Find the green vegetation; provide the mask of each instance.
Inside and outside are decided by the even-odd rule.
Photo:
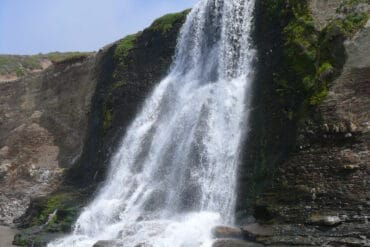
[[[31,214],[29,214],[25,225],[26,229],[22,230],[15,236],[14,243],[20,246],[40,246],[35,243],[43,242],[43,237],[51,233],[66,233],[72,231],[72,225],[78,216],[82,206],[86,203],[84,201],[85,196],[82,194],[71,192],[57,192],[47,197],[38,199],[33,202]]]
[[[113,119],[113,111],[112,109],[108,109],[107,106],[104,106],[103,117],[104,115],[103,124],[103,129],[105,130],[109,129],[112,123]]]
[[[367,22],[369,17],[367,13],[365,12],[355,12],[353,13],[346,14],[344,18],[342,18],[334,19],[326,28],[326,30],[329,30],[335,27],[339,28],[340,32],[344,34],[347,37],[352,37],[357,31],[363,27],[364,27]]]
[[[40,212],[37,217],[34,217],[31,222],[31,226],[36,226],[46,224],[44,231],[48,231],[55,232],[53,231],[64,232],[68,232],[74,220],[78,213],[79,209],[78,203],[74,199],[79,195],[68,193],[59,193],[50,196],[44,200],[40,204]],[[54,212],[56,214],[49,220],[49,216],[53,214]]]
[[[356,11],[353,9],[355,8],[361,4],[367,4],[369,3],[368,0],[343,0],[338,9],[337,8],[337,13],[348,13]]]
[[[127,56],[129,51],[134,47],[136,39],[142,33],[140,32],[135,34],[126,36],[126,37],[119,41],[115,50],[114,57],[117,61],[122,62],[123,62],[123,59]]]
[[[51,214],[56,210],[57,210],[63,206],[63,203],[65,200],[66,199],[64,194],[59,194],[61,195],[57,195],[51,196],[46,200],[44,205],[42,206],[42,210],[39,215],[38,218],[33,219],[32,225],[37,225],[44,224],[47,220],[50,214]]]
[[[54,64],[66,63],[71,62],[82,60],[93,53],[81,52],[69,52],[63,53],[57,52],[53,52],[53,53],[33,55],[27,55],[23,56],[21,55],[0,55],[0,75],[14,75],[20,77],[31,73],[36,70],[40,70],[43,69],[43,62],[50,62]]]
[[[316,106],[321,103],[327,94],[328,88],[328,84],[336,78],[339,74],[345,61],[345,50],[343,44],[344,40],[351,37],[360,29],[365,25],[368,19],[368,14],[364,12],[356,12],[354,6],[365,1],[361,0],[349,0],[344,2],[338,10],[342,12],[346,10],[343,17],[338,17],[334,19],[321,31],[316,31],[309,9],[307,1],[295,0],[265,0],[264,3],[267,7],[268,13],[275,13],[272,17],[278,22],[282,19],[287,21],[283,25],[282,31],[283,53],[281,69],[275,73],[275,83],[282,102],[286,110],[286,114],[289,119],[303,119]]]
[[[126,65],[128,64],[130,59],[129,56],[130,52],[135,46],[137,42],[138,37],[139,37],[144,33],[139,31],[138,33],[126,36],[126,37],[119,41],[115,49],[114,54],[114,58],[117,64],[117,69],[113,72],[113,76],[115,80],[120,81],[112,87],[115,88],[122,86],[125,82],[118,76],[120,72],[126,69]],[[159,32],[163,35],[165,35],[172,29],[174,24],[178,22],[184,21],[186,17],[190,10],[186,10],[178,13],[168,14],[155,20],[150,27],[145,30],[144,32]]]
[[[25,235],[20,234],[16,234],[14,238],[14,243],[12,243],[18,246],[27,246],[29,241],[27,239],[25,236]]]
[[[267,81],[260,81],[275,91],[271,92],[269,88],[264,96],[273,99],[262,104],[262,108],[271,106],[273,110],[266,115],[256,112],[254,118],[255,123],[254,138],[259,142],[254,142],[251,150],[256,147],[256,151],[248,156],[250,165],[247,169],[249,175],[246,179],[244,197],[245,203],[241,208],[239,217],[247,216],[243,210],[254,203],[259,205],[258,197],[271,182],[277,167],[291,150],[295,148],[297,143],[296,130],[307,120],[316,119],[315,110],[320,105],[327,95],[330,84],[339,76],[346,60],[344,41],[352,36],[366,24],[369,15],[356,6],[369,0],[345,0],[337,11],[338,15],[334,18],[321,30],[317,30],[309,8],[308,0],[261,0],[258,4],[258,27],[274,37],[273,41],[266,41],[261,34],[255,35],[261,38],[262,49],[265,41],[268,48],[275,47],[270,58],[275,62],[270,69],[272,76],[267,76]],[[286,130],[290,131],[281,135],[276,135],[277,131]],[[268,207],[276,207],[267,202]],[[265,195],[264,200],[269,197]]]
[[[17,75],[17,76],[21,76],[27,73],[27,71],[42,69],[41,63],[41,59],[37,56],[22,56],[4,55],[0,55],[0,75],[4,75],[13,73]]]
[[[156,19],[148,29],[150,31],[160,31],[163,35],[170,31],[173,27],[174,23],[180,20],[184,20],[187,15],[191,10],[182,11],[184,12],[168,14],[160,18]],[[114,53],[114,57],[116,61],[121,64],[124,64],[125,59],[128,55],[130,50],[134,48],[137,38],[143,33],[138,31],[138,33],[127,36],[118,42],[117,46]]]
[[[172,29],[174,23],[177,21],[181,19],[185,19],[185,18],[188,14],[191,11],[189,10],[185,10],[185,11],[178,13],[176,13],[168,14],[162,17],[155,20],[151,26],[150,29],[157,31],[161,31],[164,35],[165,34]]]
[[[127,36],[119,41],[115,45],[113,53],[114,61],[111,84],[110,83],[109,88],[104,97],[103,103],[100,110],[101,113],[102,125],[104,132],[110,130],[113,120],[119,115],[115,115],[116,110],[113,101],[114,103],[116,97],[121,97],[118,92],[127,84],[129,75],[134,70],[133,68],[141,58],[135,57],[139,54],[142,54],[142,49],[146,49],[146,46],[152,46],[154,42],[158,49],[162,49],[163,42],[166,42],[167,38],[172,40],[176,38],[177,32],[173,37],[169,34],[173,34],[172,30],[179,31],[178,27],[183,23],[190,10],[186,10],[180,13],[168,14],[154,21],[151,26],[141,32]],[[160,39],[160,43],[156,41]]]
[[[48,59],[54,64],[62,63],[72,61],[74,61],[86,58],[87,57],[93,53],[85,52],[67,52],[63,53],[57,52],[52,52],[54,53],[50,53],[43,55],[37,55],[43,57],[44,57]]]

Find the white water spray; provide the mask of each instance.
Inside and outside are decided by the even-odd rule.
[[[90,247],[99,240],[117,240],[124,246],[184,247],[207,246],[212,245],[211,228],[219,224],[232,224],[235,205],[237,170],[241,142],[247,126],[249,89],[252,75],[251,63],[255,55],[250,40],[254,0],[202,0],[191,11],[181,32],[174,62],[168,75],[157,87],[146,101],[141,111],[128,129],[115,156],[112,158],[110,171],[105,184],[91,204],[82,212],[75,225],[75,232],[69,236],[50,243],[48,247]]]

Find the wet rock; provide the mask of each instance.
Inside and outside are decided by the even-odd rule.
[[[343,169],[346,171],[354,171],[359,169],[361,167],[357,164],[347,164],[343,166]]]
[[[242,239],[244,235],[243,234],[244,232],[239,228],[224,226],[218,226],[212,229],[212,233],[215,238],[238,238]]]
[[[257,223],[253,223],[255,224],[249,224],[242,227],[242,230],[244,234],[245,235],[257,237],[266,236],[271,236],[273,235],[273,231],[272,226],[266,225],[261,225]]]
[[[213,247],[262,247],[265,246],[254,242],[245,241],[236,239],[222,239],[215,241],[212,246]]]
[[[123,244],[120,243],[119,240],[103,240],[99,241],[92,246],[94,247],[123,247]]]
[[[5,146],[1,148],[0,151],[0,157],[4,158],[5,156],[6,158],[9,153],[9,147],[7,146]]]
[[[342,238],[344,239],[336,240],[332,241],[328,243],[328,246],[334,246],[332,247],[341,246],[353,246],[355,247],[370,246],[370,241],[361,239],[353,238]]]
[[[347,133],[346,135],[345,133],[345,138],[351,138],[353,135],[351,133]]]
[[[2,223],[10,225],[13,223],[14,218],[17,218],[21,216],[26,210],[29,203],[29,198],[26,198],[21,195],[14,193],[2,193],[0,190],[0,223]]]
[[[313,216],[312,214],[309,220],[309,223],[315,225],[324,226],[328,226],[333,227],[338,225],[342,223],[342,221],[339,216],[322,215],[314,214]]]

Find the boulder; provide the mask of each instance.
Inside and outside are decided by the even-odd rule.
[[[241,230],[243,231],[243,235],[245,236],[249,236],[260,237],[271,236],[273,235],[273,231],[272,226],[268,225],[261,225],[257,223],[252,223],[254,224],[249,224],[242,227]]]
[[[316,214],[312,214],[309,220],[310,225],[311,224],[321,226],[328,226],[333,227],[338,225],[342,223],[342,221],[339,216],[324,215]]]
[[[221,239],[216,241],[215,241],[212,246],[213,247],[263,247],[263,245],[254,242],[250,242],[237,239]]]
[[[218,226],[212,229],[212,235],[216,238],[231,238],[242,239],[243,237],[243,233],[242,229],[233,227],[225,226]]]
[[[92,246],[95,247],[123,247],[123,243],[122,245],[119,240],[101,240],[97,242]]]

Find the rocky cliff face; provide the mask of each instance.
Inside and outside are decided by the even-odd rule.
[[[280,135],[293,137],[289,154],[277,161],[273,160],[270,164],[271,168],[276,167],[272,182],[263,193],[257,196],[254,203],[254,215],[258,222],[268,224],[272,233],[267,236],[258,236],[257,240],[267,245],[279,246],[294,245],[317,246],[367,246],[370,242],[370,225],[369,221],[370,209],[370,196],[369,183],[370,179],[369,122],[370,117],[369,64],[370,48],[369,24],[367,17],[362,25],[348,33],[342,28],[353,27],[357,25],[348,23],[355,18],[369,15],[369,1],[307,1],[307,13],[313,22],[316,35],[325,36],[330,35],[331,39],[321,39],[316,48],[321,52],[321,58],[315,62],[320,65],[323,56],[331,55],[324,60],[331,62],[333,69],[321,75],[332,73],[332,77],[326,81],[325,92],[320,100],[310,104],[305,106],[306,97],[312,97],[312,94],[307,94],[294,103],[303,105],[296,108],[278,99],[283,95],[275,94],[277,102],[281,104],[290,112],[285,120],[282,113],[277,119],[289,123],[290,118],[296,125],[297,132],[281,126]],[[295,19],[303,21],[296,11],[295,17],[282,24],[282,31],[276,31],[283,42],[275,42],[274,45],[283,51],[290,48],[285,31],[293,22],[296,28]],[[310,48],[306,42],[313,42],[303,36],[297,43],[301,43],[301,53],[307,52]],[[271,78],[277,90],[282,89],[275,77]],[[330,44],[323,53],[324,40]],[[279,73],[280,68],[270,67],[272,71]],[[335,64],[341,57],[345,60],[342,64]],[[304,83],[305,77],[301,78],[294,83]],[[272,138],[283,140],[279,135],[273,135]],[[300,73],[294,65],[290,69]],[[320,76],[316,83],[323,83]],[[281,57],[284,62],[284,54],[277,54]],[[294,35],[294,30],[290,30],[290,35]],[[269,157],[274,155],[266,151]],[[300,53],[293,53],[299,58]],[[292,1],[290,6],[296,7]],[[290,144],[279,142],[286,146]],[[268,134],[274,133],[267,130]]]
[[[68,61],[51,67],[43,72],[34,74],[15,81],[0,82],[0,199],[0,222],[8,224],[12,223],[13,219],[23,214],[28,205],[31,198],[44,195],[54,190],[60,182],[64,168],[70,167],[79,157],[82,153],[83,141],[86,135],[91,98],[95,90],[96,82],[92,73],[95,61],[95,56],[83,57],[78,61]]]

